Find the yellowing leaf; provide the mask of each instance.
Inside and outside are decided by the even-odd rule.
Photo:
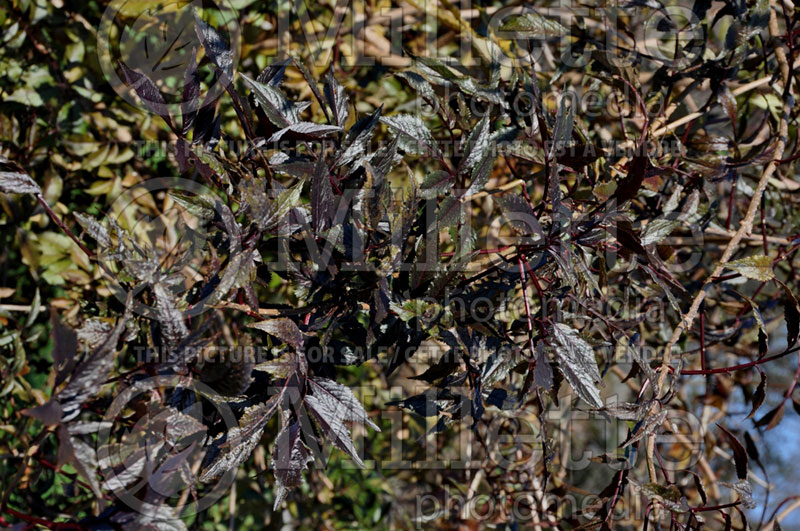
[[[747,278],[762,281],[768,281],[774,278],[774,273],[772,269],[772,259],[764,255],[755,255],[750,257],[745,258],[727,263],[726,267],[735,271]]]

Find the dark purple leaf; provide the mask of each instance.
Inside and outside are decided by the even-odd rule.
[[[757,410],[763,403],[766,397],[767,376],[765,372],[759,369],[760,375],[760,381],[752,398],[752,408],[750,414],[745,418],[752,418],[755,414]]]
[[[51,400],[44,404],[36,407],[23,409],[21,414],[23,414],[36,419],[48,426],[58,425],[61,421],[63,414],[60,404],[55,400]]]
[[[429,173],[420,187],[421,194],[424,199],[434,199],[440,195],[447,194],[452,188],[455,181],[452,175],[447,172],[440,170]]]
[[[251,79],[244,74],[240,74],[252,91],[258,104],[272,123],[281,128],[285,128],[291,125],[299,122],[299,116],[295,107],[277,87],[261,83]]]
[[[278,338],[282,341],[290,345],[295,349],[301,348],[304,342],[304,338],[303,334],[294,322],[287,318],[276,318],[278,319],[265,320],[250,324],[249,326],[263,331]]]
[[[318,124],[311,122],[297,122],[289,125],[281,129],[272,135],[267,142],[277,142],[288,133],[292,132],[301,137],[310,137],[316,139],[323,138],[341,130],[342,127],[330,125]]]
[[[233,60],[233,53],[230,49],[229,45],[214,28],[201,19],[196,10],[193,10],[195,21],[195,31],[205,50],[206,54],[209,58],[227,77],[227,79],[223,79],[223,83],[230,83],[233,78],[234,61]]]
[[[784,285],[784,290],[787,298],[784,301],[784,313],[787,329],[787,342],[790,347],[796,343],[800,334],[800,311],[798,308],[798,302],[794,295],[788,287]]]
[[[76,363],[76,357],[78,350],[78,337],[76,331],[71,327],[62,323],[54,311],[51,316],[51,336],[53,340],[53,349],[51,353],[53,358],[55,373],[56,371],[55,384],[57,386],[63,382],[67,375],[71,373]]]
[[[335,125],[343,128],[346,122],[349,114],[348,103],[348,99],[344,88],[335,78],[331,70],[328,74],[326,84],[324,88],[325,97],[332,111]]]
[[[316,163],[312,180],[310,194],[313,229],[318,233],[329,228],[332,220],[334,208],[335,207],[333,189],[328,167],[324,157],[320,157]]]
[[[267,401],[247,408],[242,416],[238,420],[238,425],[228,431],[224,442],[218,444],[219,452],[205,469],[200,477],[201,481],[206,482],[218,477],[242,464],[252,453],[259,441],[267,424],[277,410],[280,400],[280,395],[275,395]]]
[[[779,424],[783,417],[785,409],[785,402],[780,402],[782,403],[768,412],[755,422],[755,426],[760,427],[766,426],[766,430],[770,430]]]
[[[745,445],[747,453],[750,459],[758,462],[760,458],[759,452],[756,445],[749,432],[745,431],[744,433]]]
[[[717,425],[727,438],[733,451],[737,475],[740,480],[747,480],[748,460],[745,449],[735,436],[721,425],[717,424]]]
[[[30,176],[25,173],[18,172],[0,171],[0,192],[5,193],[32,194],[41,194],[42,190],[39,186]]]
[[[183,314],[177,307],[175,303],[175,297],[163,283],[156,283],[153,288],[160,331],[164,346],[171,352],[189,335],[189,331],[184,321]]]
[[[383,107],[382,105],[371,114],[358,120],[348,131],[342,143],[341,154],[337,158],[338,160],[337,165],[341,166],[349,164],[365,153],[367,146],[380,119]]]
[[[593,350],[586,341],[581,338],[577,331],[561,323],[557,323],[552,327],[553,336],[558,344],[554,350],[559,363],[559,367],[569,383],[578,396],[594,407],[601,408],[603,405],[598,386],[602,382]]]
[[[648,170],[650,166],[649,160],[646,155],[635,155],[628,165],[628,172],[626,177],[620,181],[614,195],[619,203],[623,203],[636,197]]]
[[[129,294],[125,312],[120,318],[113,330],[108,336],[84,361],[77,365],[65,388],[58,392],[55,398],[59,401],[64,412],[63,421],[68,421],[77,417],[80,413],[82,404],[91,396],[98,392],[102,384],[104,384],[113,365],[117,342],[121,336],[131,315],[131,303],[132,295]]]
[[[263,69],[256,79],[259,83],[271,85],[276,87],[280,85],[284,77],[287,65],[293,60],[289,59],[285,59],[269,65]]]
[[[272,458],[272,464],[277,485],[273,510],[277,510],[287,495],[289,490],[302,485],[302,472],[313,459],[311,452],[301,438],[301,428],[299,422],[284,420],[283,427],[276,437]]]
[[[528,235],[531,234],[542,234],[541,228],[536,215],[529,202],[523,197],[517,194],[509,193],[497,198],[504,216],[508,221],[513,229],[520,234]]]
[[[152,80],[146,75],[136,70],[131,69],[120,61],[119,64],[123,72],[127,85],[133,89],[144,105],[153,112],[163,118],[170,128],[174,130],[166,102],[161,92]]]
[[[185,136],[190,131],[196,116],[200,101],[200,78],[197,71],[197,65],[196,60],[197,50],[193,48],[184,76],[184,82],[182,96],[182,105],[183,109],[182,122],[182,134]]]
[[[377,431],[381,430],[369,419],[363,407],[353,394],[348,387],[336,383],[330,380],[320,378],[307,381],[313,394],[307,394],[305,398],[306,407],[320,427],[323,434],[328,439],[338,448],[346,453],[360,466],[364,466],[353,444],[346,421],[352,421],[366,424]]]

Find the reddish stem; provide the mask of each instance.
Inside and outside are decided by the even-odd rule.
[[[703,375],[729,373],[736,370],[740,370],[754,367],[774,360],[779,359],[800,349],[800,347],[794,347],[794,348],[772,356],[763,358],[746,363],[732,366],[712,369],[689,369],[680,371],[680,375]]]
[[[59,523],[35,517],[15,510],[7,506],[6,505],[4,512],[9,515],[30,523],[37,524],[52,529],[84,529],[81,525],[77,524]]]
[[[55,213],[40,194],[36,194],[36,199],[38,201],[61,230],[65,232],[78,246],[90,259],[94,258],[93,253],[84,246],[84,245],[72,232]]]

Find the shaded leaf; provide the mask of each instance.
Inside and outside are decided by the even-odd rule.
[[[520,195],[516,194],[507,194],[496,198],[502,209],[502,213],[509,222],[514,230],[523,235],[536,234],[541,234],[541,229],[536,214],[528,201]]]
[[[428,417],[437,416],[442,410],[437,402],[439,401],[438,392],[434,389],[429,389],[423,393],[401,400],[387,402],[386,406],[394,406],[408,409],[424,417]]]
[[[189,59],[189,63],[184,74],[184,82],[181,101],[186,108],[182,116],[182,125],[181,132],[184,136],[188,134],[192,127],[197,113],[197,104],[200,100],[200,78],[197,71],[197,64],[196,60],[197,50],[193,49]]]
[[[316,163],[312,180],[310,194],[313,229],[317,232],[323,231],[329,228],[332,220],[334,208],[334,194],[328,167],[325,161],[324,157],[320,157]]]
[[[631,199],[635,198],[643,182],[650,164],[648,157],[645,155],[635,155],[628,166],[628,172],[626,177],[618,182],[614,197],[616,197],[619,203],[623,203]]]
[[[338,159],[337,165],[346,165],[351,163],[364,154],[374,132],[375,128],[378,123],[382,113],[383,106],[381,106],[369,115],[362,118],[355,123],[348,131],[342,143],[342,152]]]
[[[53,342],[53,347],[51,354],[53,361],[56,374],[55,383],[56,386],[60,385],[64,380],[72,371],[76,362],[76,357],[78,350],[78,335],[73,328],[61,322],[54,311],[51,317],[51,335]],[[108,334],[103,334],[100,339],[104,339]]]
[[[441,228],[455,226],[459,224],[463,224],[466,220],[467,210],[467,206],[459,198],[452,196],[447,196],[440,204],[437,214],[437,220]]]
[[[52,400],[44,404],[36,407],[22,409],[22,414],[29,416],[38,420],[47,426],[51,426],[58,425],[61,421],[63,414],[62,408],[58,402]]]
[[[551,158],[555,155],[561,153],[571,140],[574,123],[575,106],[571,105],[567,108],[567,100],[569,99],[566,95],[562,95],[559,106],[554,127],[552,143],[550,153]]]
[[[756,445],[749,432],[745,431],[744,434],[746,451],[750,459],[758,462],[760,457],[759,452]]]
[[[117,342],[121,336],[131,315],[130,295],[126,307],[125,313],[121,316],[113,330],[101,345],[96,348],[83,362],[77,365],[65,388],[58,392],[55,398],[61,405],[64,412],[63,421],[68,421],[80,415],[80,407],[88,398],[99,391],[102,384],[104,384],[113,366],[114,357]]]

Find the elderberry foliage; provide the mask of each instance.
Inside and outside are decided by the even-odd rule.
[[[230,36],[195,9],[187,10],[195,40],[172,84],[158,80],[159,69],[111,65],[140,111],[117,107],[115,95],[91,95],[91,76],[80,82],[51,50],[46,81],[38,69],[2,104],[0,176],[9,275],[4,273],[1,308],[3,428],[9,465],[1,465],[0,523],[22,526],[182,529],[226,524],[219,505],[254,527],[263,513],[305,524],[410,526],[421,521],[419,497],[441,498],[443,480],[456,485],[467,502],[434,518],[442,525],[477,525],[468,504],[486,493],[494,500],[494,525],[615,529],[618,509],[629,509],[634,527],[662,523],[678,530],[771,524],[766,441],[790,410],[800,411],[795,393],[800,309],[797,300],[796,118],[794,58],[797,18],[774,2],[696,1],[688,23],[660,2],[630,2],[620,23],[631,36],[641,12],[659,15],[658,31],[724,33],[723,41],[674,39],[667,59],[600,38],[599,24],[579,20],[567,25],[526,8],[491,23],[483,5],[476,23],[451,3],[440,22],[471,39],[478,62],[404,51],[404,67],[349,76],[340,64],[315,69],[313,52],[271,62],[241,60]],[[31,39],[26,54],[44,53],[25,11],[14,2],[1,19],[9,41]],[[122,146],[136,135],[169,144],[164,158],[136,154]],[[34,108],[71,133],[42,134],[35,116],[20,132],[20,119]],[[527,60],[535,45],[570,43],[572,55]],[[587,108],[580,94],[593,91],[618,107],[616,117]],[[70,65],[83,54],[71,24]],[[445,466],[416,470],[432,450]],[[330,515],[352,504],[365,506],[340,521]],[[567,412],[588,420],[581,429],[562,421]],[[573,444],[589,456],[573,469]],[[50,82],[66,91],[58,96],[38,88]],[[520,517],[517,494],[524,494],[528,521]],[[398,413],[409,425],[397,426],[386,413]],[[11,74],[22,66],[2,54]]]

